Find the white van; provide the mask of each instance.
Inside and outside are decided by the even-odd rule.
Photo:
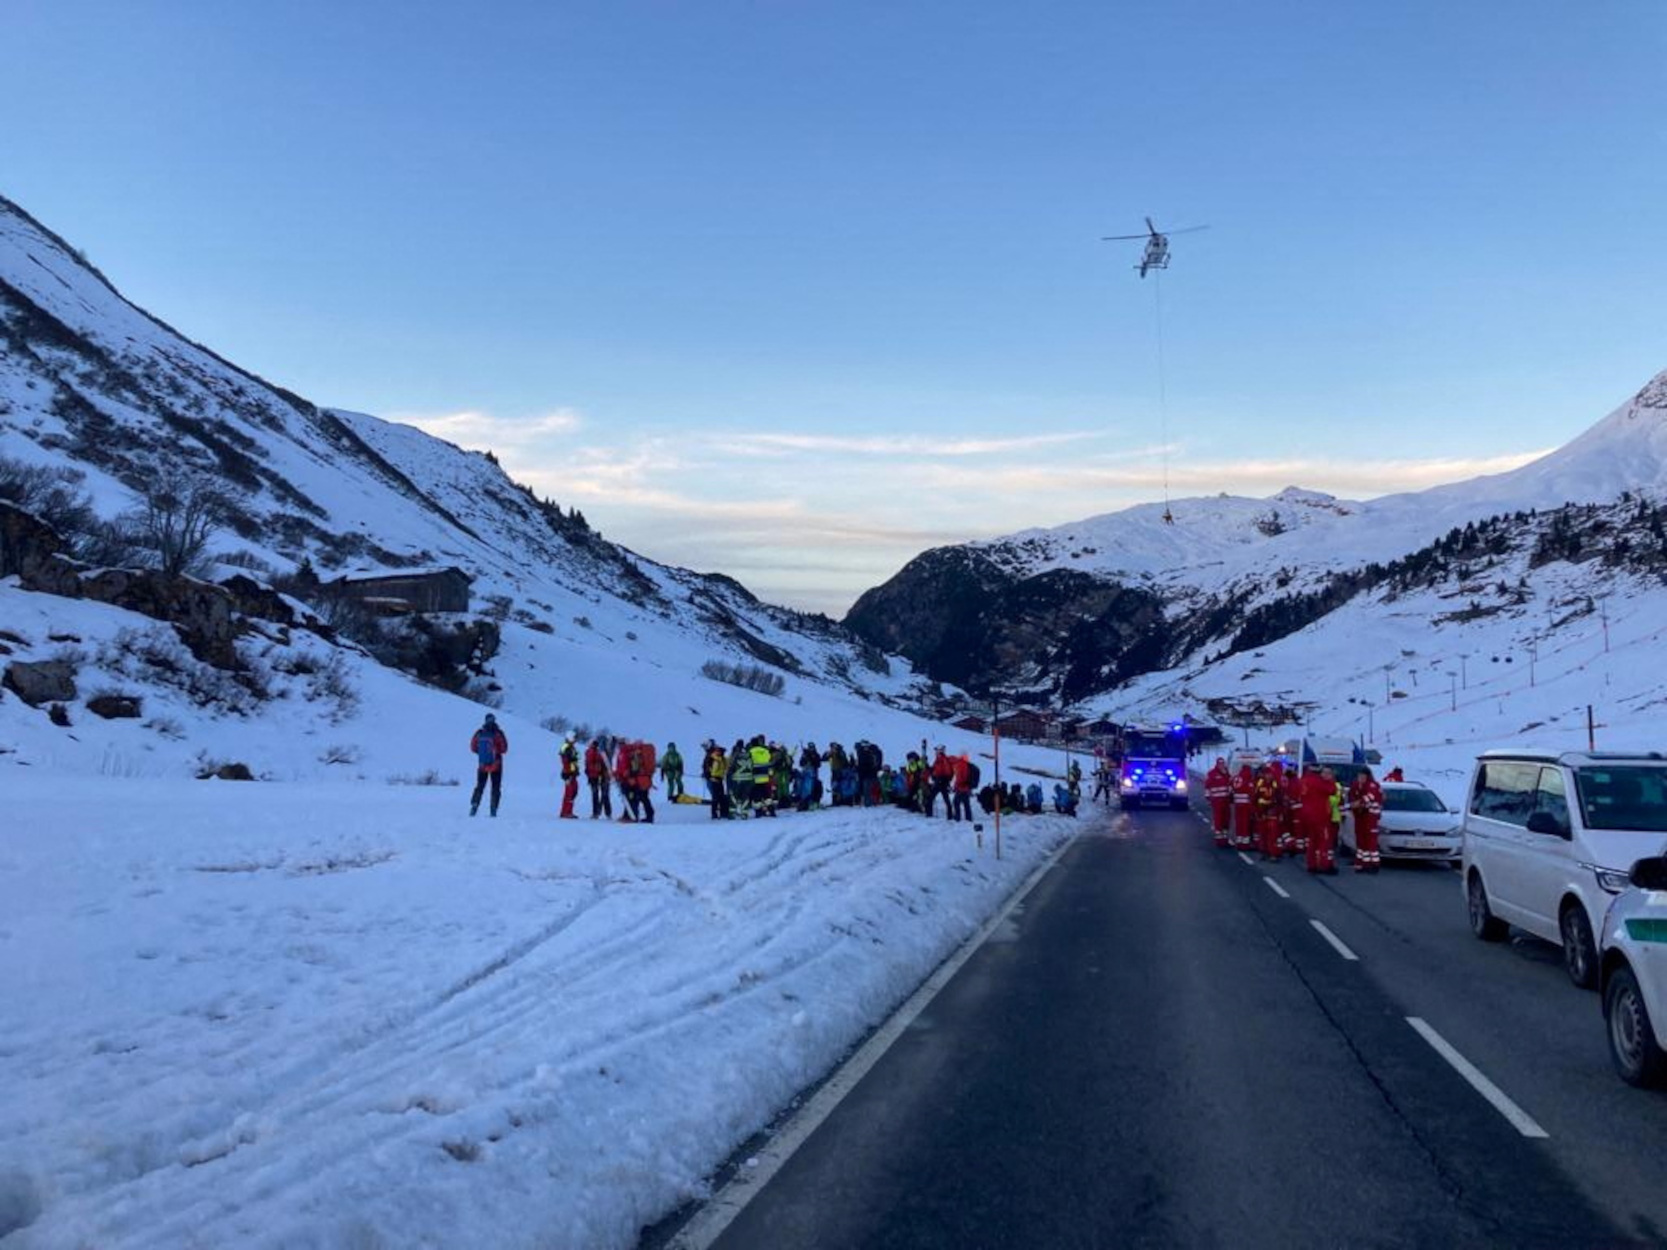
[[[1505,749],[1485,752],[1476,762],[1463,817],[1462,874],[1471,929],[1482,940],[1501,940],[1508,924],[1562,945],[1566,971],[1577,986],[1595,987],[1599,973],[1595,939],[1612,897],[1629,887],[1629,869],[1636,860],[1659,853],[1667,827],[1667,759],[1660,754],[1575,753]]]

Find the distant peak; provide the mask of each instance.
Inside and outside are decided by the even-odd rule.
[[[1632,406],[1636,408],[1662,410],[1667,410],[1667,369],[1658,374],[1640,390],[1634,398]]]
[[[1336,497],[1328,493],[1305,489],[1293,485],[1287,487],[1270,497],[1270,501],[1298,504],[1323,505],[1331,505],[1337,502]]]

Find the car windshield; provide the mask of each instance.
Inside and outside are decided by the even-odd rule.
[[[1585,825],[1592,829],[1667,832],[1667,765],[1591,765],[1575,769],[1576,787]]]
[[[1388,811],[1421,812],[1442,812],[1448,810],[1437,795],[1431,791],[1423,789],[1388,789],[1383,792],[1383,808]]]

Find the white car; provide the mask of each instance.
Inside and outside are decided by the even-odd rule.
[[[1629,874],[1633,887],[1615,898],[1604,921],[1600,955],[1603,1010],[1612,1061],[1622,1079],[1636,1086],[1656,1086],[1667,1082],[1667,858],[1653,857],[1637,861]]]
[[[1522,749],[1487,751],[1477,761],[1463,818],[1462,875],[1471,930],[1482,940],[1501,940],[1510,924],[1563,947],[1565,969],[1576,986],[1595,989],[1600,975],[1596,939],[1612,898],[1628,888],[1630,865],[1658,849],[1667,830],[1667,759],[1660,754],[1576,753]]]
[[[1379,826],[1380,855],[1385,859],[1397,858],[1452,863],[1460,858],[1462,847],[1462,831],[1459,814],[1447,808],[1440,798],[1426,786],[1412,782],[1382,782],[1383,803]],[[1357,850],[1352,812],[1345,815],[1340,834],[1341,844],[1352,854]]]

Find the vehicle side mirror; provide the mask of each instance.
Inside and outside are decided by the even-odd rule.
[[[1629,875],[1631,883],[1637,888],[1654,891],[1667,890],[1667,857],[1651,857],[1638,860],[1633,865]]]
[[[1571,832],[1554,816],[1546,812],[1534,812],[1529,817],[1526,828],[1530,832],[1568,838]]]

